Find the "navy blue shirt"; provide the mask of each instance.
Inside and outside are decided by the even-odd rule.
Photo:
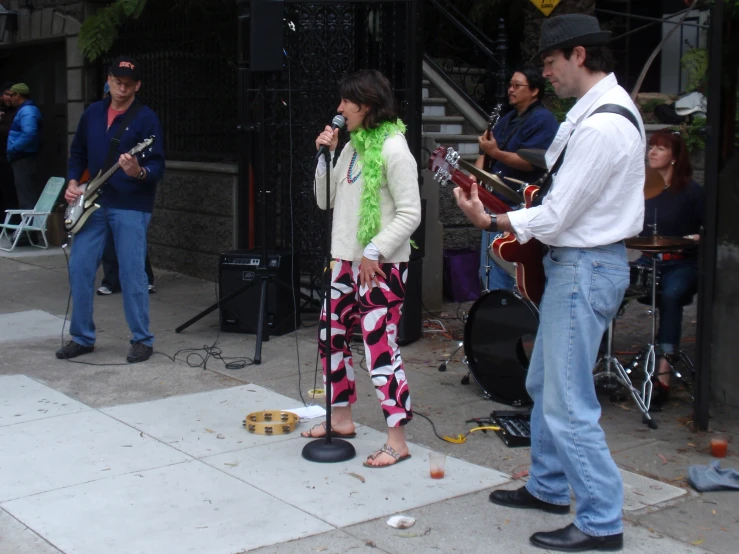
[[[657,234],[662,236],[681,237],[692,234],[698,234],[703,223],[704,205],[704,188],[693,180],[684,190],[676,193],[670,189],[666,189],[657,196],[645,201],[645,213],[644,226],[641,236],[647,236],[652,234],[652,229],[648,226],[654,223],[656,209]]]
[[[559,124],[553,114],[537,100],[520,116],[515,108],[501,118],[493,130],[493,135],[497,142],[499,148],[504,151],[514,153],[520,149],[548,149],[552,142],[559,128]],[[489,172],[502,176],[506,176],[530,183],[539,179],[546,171],[535,167],[533,171],[522,171],[506,165],[497,160]]]
[[[142,180],[126,175],[122,169],[117,170],[102,188],[97,203],[106,207],[147,212],[152,212],[156,190],[156,183],[163,177],[165,163],[163,145],[163,132],[158,118],[154,111],[143,105],[129,123],[120,138],[120,143],[117,148],[118,152],[113,163],[117,162],[120,154],[128,152],[141,142],[151,136],[156,137],[153,145],[138,155],[139,165],[147,170],[147,177]],[[111,141],[116,135],[125,113],[117,115],[107,129],[107,115],[111,100],[108,98],[91,104],[84,112],[80,120],[71,146],[68,167],[68,179],[78,181],[86,168],[93,178],[100,171],[108,171],[108,167],[103,168]]]

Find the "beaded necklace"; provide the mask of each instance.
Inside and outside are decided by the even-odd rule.
[[[351,184],[355,183],[362,174],[361,167],[358,173],[354,176],[352,176],[352,173],[358,158],[358,153],[355,151],[351,159],[347,172],[347,183]]]

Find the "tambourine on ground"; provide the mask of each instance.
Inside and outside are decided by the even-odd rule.
[[[250,433],[266,435],[284,435],[294,431],[299,423],[299,418],[297,414],[282,410],[266,410],[258,412],[253,412],[247,415],[242,424]]]

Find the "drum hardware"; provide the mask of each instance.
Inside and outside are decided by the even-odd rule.
[[[545,158],[546,150],[540,149],[520,149],[515,152],[517,153],[522,159],[537,168],[548,170]]]
[[[613,329],[614,325],[612,320],[609,324],[607,331],[607,346],[606,353],[597,362],[595,367],[596,371],[600,365],[603,369],[601,372],[595,371],[593,376],[596,387],[600,381],[615,382],[628,390],[643,415],[643,422],[648,425],[651,429],[657,429],[658,425],[649,413],[649,405],[651,398],[651,381],[649,381],[649,396],[644,396],[644,386],[641,391],[634,387],[631,381],[629,374],[631,370],[627,371],[613,354]]]
[[[439,366],[438,371],[445,372],[448,364],[449,364],[459,351],[464,346],[464,342],[459,342],[457,347],[451,355]],[[466,363],[466,358],[463,358],[463,363]]]

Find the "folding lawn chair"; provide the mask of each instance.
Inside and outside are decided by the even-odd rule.
[[[61,190],[65,183],[65,179],[61,177],[51,177],[47,183],[33,211],[23,210],[5,210],[5,220],[0,226],[1,230],[0,235],[0,249],[10,252],[14,249],[21,237],[23,232],[25,232],[31,245],[40,248],[48,248],[48,243],[46,235],[47,220],[52,210]],[[44,245],[34,242],[32,232],[39,232],[43,239]],[[13,215],[20,215],[21,221],[15,224],[10,222]],[[2,245],[3,238],[10,242],[9,248]]]

